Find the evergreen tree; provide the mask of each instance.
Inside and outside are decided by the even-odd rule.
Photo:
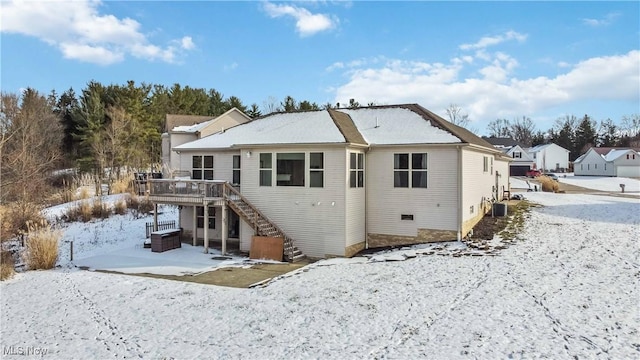
[[[253,119],[254,119],[261,116],[261,112],[257,104],[253,103],[248,109],[247,108],[246,115]]]
[[[598,136],[595,128],[596,124],[595,121],[591,120],[589,116],[585,114],[585,115],[577,127],[575,133],[575,140],[574,149],[577,153],[576,157],[584,153],[590,148],[596,145]]]
[[[538,131],[534,133],[531,140],[531,146],[534,147],[538,145],[546,144],[547,139],[545,133],[542,132],[542,131]]]
[[[293,112],[298,110],[298,104],[296,100],[292,97],[290,96],[286,96],[284,100],[281,104],[281,108],[282,108],[284,112]]]
[[[78,108],[79,104],[74,91],[72,87],[61,94],[56,103],[55,111],[58,116],[59,117],[64,130],[63,149],[65,156],[68,160],[76,160],[78,155],[79,141],[72,135],[75,133],[77,126],[72,116],[73,112]]]
[[[560,118],[556,120],[554,127],[551,131],[551,142],[556,144],[570,151],[570,161],[574,160],[579,156],[578,152],[575,148],[575,129],[577,122],[577,118],[572,115],[568,115],[563,118]]]
[[[227,111],[230,109],[234,108],[234,107],[243,112],[246,113],[247,109],[247,108],[238,97],[235,96],[231,96],[226,100],[227,108],[225,111]]]

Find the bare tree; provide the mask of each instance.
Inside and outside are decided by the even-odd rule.
[[[516,119],[511,123],[510,130],[511,137],[516,141],[526,146],[526,147],[530,147],[532,144],[533,137],[536,129],[534,124],[530,118],[522,115],[522,118]]]
[[[282,109],[279,105],[277,98],[273,96],[269,96],[263,103],[263,113],[265,114],[269,114],[282,111]]]
[[[623,116],[620,128],[623,134],[623,145],[631,147],[640,147],[640,114],[635,114],[631,115]]]
[[[450,122],[456,125],[466,128],[470,122],[468,113],[464,113],[462,108],[456,104],[450,104],[448,108],[446,109],[446,113],[448,117]]]
[[[487,127],[489,131],[489,136],[492,137],[502,138],[511,136],[511,126],[509,120],[505,119],[497,119],[490,122]]]
[[[455,104],[450,104],[448,108],[445,110],[450,122],[455,125],[465,128],[470,131],[474,133],[479,133],[478,129],[471,127],[472,123],[467,113],[463,112],[463,109],[459,105]]]
[[[2,167],[1,188],[1,197],[3,201],[9,201],[22,200],[28,202],[34,202],[42,199],[46,189],[46,178],[62,158],[61,146],[64,133],[59,120],[46,98],[33,89],[28,89],[19,97],[12,94],[2,94],[2,113],[0,117],[1,121],[2,140],[0,151]]]

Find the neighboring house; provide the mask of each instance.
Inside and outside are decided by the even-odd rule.
[[[569,167],[569,155],[570,151],[554,143],[545,144],[526,149],[526,150],[533,159],[535,163],[535,168],[545,172],[565,172]]]
[[[516,145],[506,150],[506,155],[513,159],[510,165],[510,176],[525,176],[530,169],[534,168],[535,162],[532,156],[519,145]]]
[[[501,200],[502,191],[509,188],[509,158],[482,139],[465,129],[450,123],[418,104],[272,114],[177,146],[172,145],[171,167],[191,175],[192,180],[153,180],[150,193],[151,202],[180,205],[179,225],[196,240],[203,239],[206,252],[209,239],[222,239],[223,249],[229,236],[239,238],[240,250],[249,251],[253,235],[285,237],[285,258],[295,260],[303,253],[310,257],[351,256],[366,248],[463,239],[490,209],[492,200]],[[173,129],[170,137],[181,135]],[[220,180],[206,182],[206,177]]]
[[[520,146],[522,147],[524,146],[512,138],[502,137],[484,137],[482,138],[491,144],[495,147],[499,149],[510,149],[516,146]]]
[[[574,174],[580,176],[597,176],[630,177],[640,177],[640,160],[639,149],[627,148],[594,148],[589,149],[586,153],[577,158],[574,162]]]
[[[218,132],[222,132],[235,126],[248,122],[252,119],[235,107],[216,117],[197,116],[187,115],[175,115],[167,114],[165,126],[170,130],[162,135],[162,161],[163,175],[165,178],[175,176],[177,171],[181,168],[180,159],[177,153],[170,150],[174,147],[205,137]]]
[[[511,138],[489,137],[483,137],[483,139],[490,143],[497,149],[499,149],[504,152],[507,156],[512,158],[512,162],[510,163],[509,176],[525,176],[527,171],[535,167],[535,162],[532,156],[524,150],[523,145]]]

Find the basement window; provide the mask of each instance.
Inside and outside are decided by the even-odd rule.
[[[413,221],[414,220],[414,216],[411,214],[401,214],[401,220],[409,220]]]
[[[197,228],[204,228],[204,207],[197,207],[196,210]],[[215,229],[215,207],[209,207],[208,214],[208,228],[211,229]]]

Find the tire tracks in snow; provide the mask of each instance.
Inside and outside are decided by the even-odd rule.
[[[99,307],[97,303],[83,293],[72,278],[72,273],[68,270],[64,271],[62,287],[70,294],[72,298],[79,300],[81,306],[89,312],[99,334],[94,338],[103,345],[107,351],[112,353],[117,358],[143,358],[143,354],[140,345],[136,343],[132,344],[122,335],[117,326]],[[65,306],[65,313],[67,313],[66,304]]]

